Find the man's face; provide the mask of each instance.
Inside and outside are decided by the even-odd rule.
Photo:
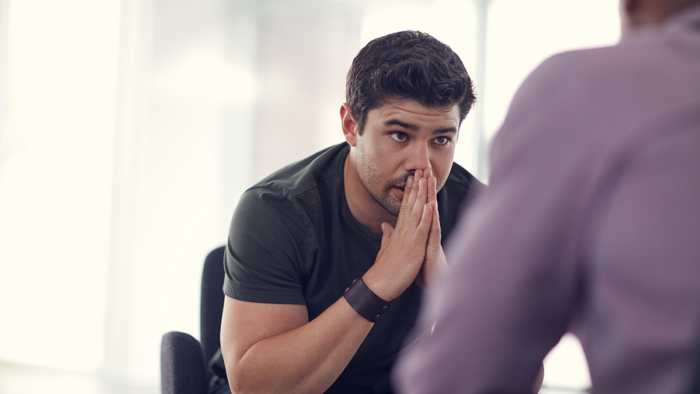
[[[358,174],[363,186],[376,202],[395,217],[399,214],[407,178],[417,170],[430,169],[437,180],[437,190],[441,189],[445,182],[452,166],[460,121],[459,107],[455,105],[448,109],[427,108],[412,100],[403,99],[389,102],[368,112],[363,133],[357,137],[355,147],[355,157]]]

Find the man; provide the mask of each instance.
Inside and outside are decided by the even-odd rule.
[[[598,394],[684,393],[690,382],[693,356],[700,331],[700,0],[623,0],[624,34],[618,46],[560,54],[546,61],[528,77],[518,92],[492,148],[490,185],[452,235],[447,254],[451,273],[440,280],[416,327],[434,326],[432,335],[408,351],[397,363],[397,391],[404,393],[524,393],[529,390],[541,361],[567,330],[579,336],[590,367],[593,391]]]
[[[480,183],[465,170],[452,162],[460,126],[475,100],[470,79],[459,57],[448,46],[421,32],[400,32],[373,40],[355,57],[347,78],[347,103],[340,107],[341,124],[347,143],[332,147],[282,169],[255,185],[242,196],[233,218],[226,251],[224,291],[226,295],[222,322],[221,347],[229,384],[219,392],[254,393],[390,393],[389,372],[405,336],[414,324],[421,296],[438,272],[447,268],[440,240],[450,232],[463,201],[468,199]]]

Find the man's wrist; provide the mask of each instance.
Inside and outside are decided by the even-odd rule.
[[[351,307],[359,314],[367,320],[371,322],[376,322],[387,309],[391,305],[391,301],[386,301],[374,293],[364,282],[361,277],[357,277],[346,290],[343,296]]]

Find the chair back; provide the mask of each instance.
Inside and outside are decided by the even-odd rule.
[[[202,345],[205,363],[209,361],[220,347],[220,332],[224,299],[225,297],[222,290],[224,281],[224,259],[225,247],[223,246],[213,250],[205,259],[202,278],[200,305],[200,341]]]
[[[689,389],[688,394],[700,394],[700,336],[699,339],[695,346],[694,355],[694,365],[692,369],[690,391]]]

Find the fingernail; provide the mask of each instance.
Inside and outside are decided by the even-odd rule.
[[[418,173],[417,171],[414,175],[415,177],[415,181],[418,181],[419,179]]]
[[[424,187],[425,179],[420,179],[419,184],[419,190],[422,190]]]
[[[427,214],[429,210],[429,206],[430,205],[426,204],[424,206],[424,214]]]
[[[407,180],[407,187],[411,187],[413,182],[413,177],[411,177],[409,176]]]

